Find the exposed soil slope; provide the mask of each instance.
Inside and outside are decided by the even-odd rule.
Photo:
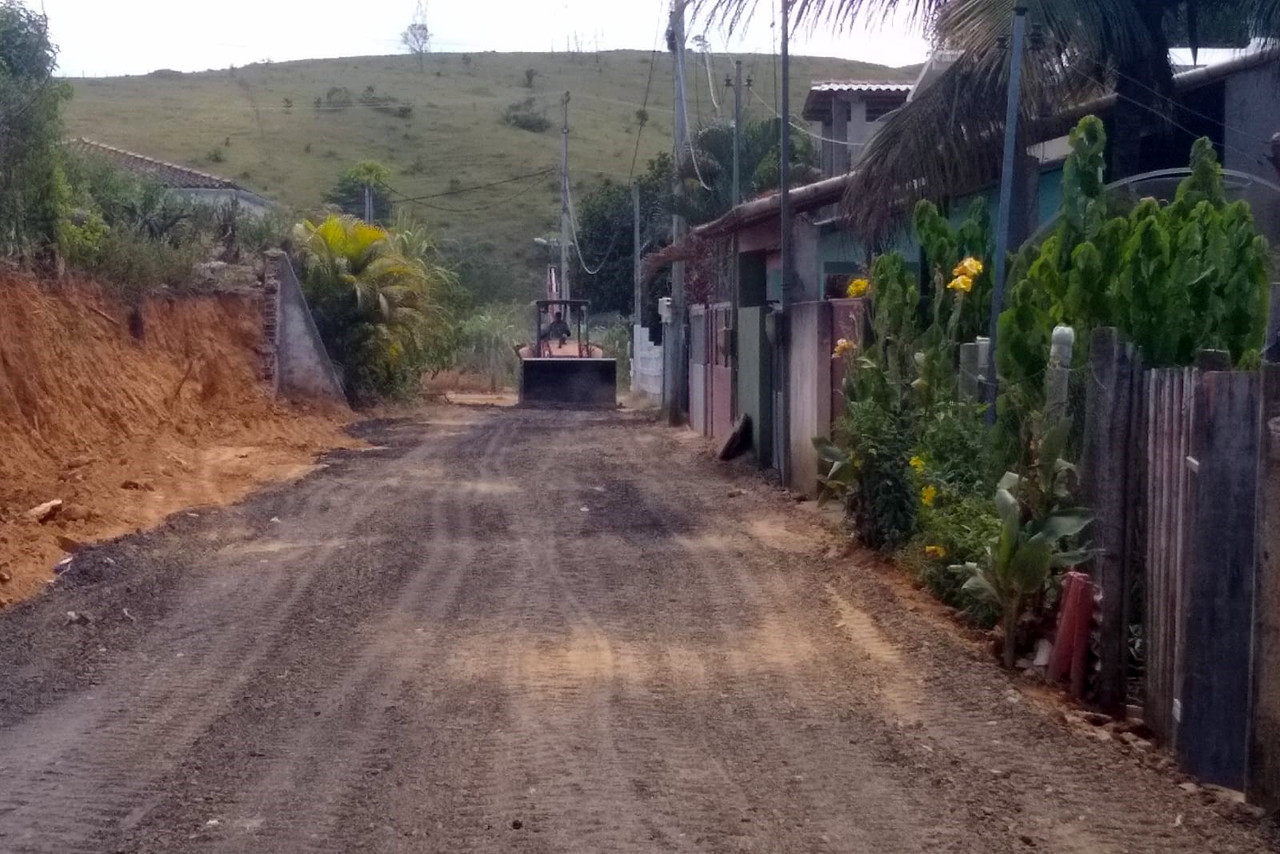
[[[21,599],[40,589],[51,576],[53,565],[73,543],[110,537],[152,525],[179,508],[239,500],[257,482],[304,472],[319,450],[351,442],[339,430],[348,413],[299,410],[272,402],[258,379],[255,348],[260,342],[260,316],[251,296],[230,295],[151,300],[140,306],[141,328],[126,308],[109,302],[87,283],[50,288],[25,279],[0,280],[0,574],[0,603]],[[31,509],[57,499],[64,503],[44,524],[28,517]]]
[[[1263,827],[1225,816],[1115,744],[1077,732],[1029,703],[1008,678],[921,614],[906,610],[868,568],[829,559],[826,531],[780,495],[714,465],[687,436],[626,415],[540,412],[489,407],[369,426],[381,450],[335,455],[325,470],[236,507],[173,520],[158,532],[91,551],[53,594],[0,618],[0,644],[13,662],[0,675],[0,850],[18,852],[584,852],[1029,852],[1157,854],[1267,850]],[[89,625],[66,624],[68,609],[93,613]]]

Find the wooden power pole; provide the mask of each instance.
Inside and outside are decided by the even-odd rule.
[[[668,380],[664,385],[664,407],[670,425],[677,426],[683,423],[686,382],[688,366],[685,357],[685,263],[677,260],[672,266],[671,323],[670,333],[664,340],[664,366]],[[686,0],[672,0],[669,36],[674,63],[674,119],[673,126],[674,160],[673,191],[678,201],[683,195],[683,184],[678,175],[687,140],[684,75],[684,15]],[[687,225],[683,217],[678,214],[673,215],[672,236],[673,243],[680,243],[686,237]]]

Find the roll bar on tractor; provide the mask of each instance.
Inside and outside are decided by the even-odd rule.
[[[564,318],[576,331],[575,337],[579,345],[579,354],[583,356],[589,355],[590,349],[588,319],[590,304],[589,300],[561,299],[534,300],[533,335],[532,342],[533,352],[541,352],[544,318],[548,323],[558,309]]]

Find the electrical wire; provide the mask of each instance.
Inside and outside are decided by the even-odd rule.
[[[545,176],[556,171],[552,166],[536,172],[475,186],[415,197],[406,197],[401,199],[402,202],[414,202],[454,196],[487,189],[494,187]]]
[[[1159,110],[1134,98],[1115,92],[1118,100],[1125,101],[1167,121],[1170,125],[1194,138],[1202,135],[1174,121]],[[1251,153],[1236,146],[1227,144],[1224,137],[1222,145],[1224,149],[1235,152],[1265,168],[1273,165],[1257,154]],[[1101,88],[1107,88],[1104,83],[1079,69],[1072,69],[1078,74]]]
[[[709,191],[714,190],[704,179],[701,173],[696,152],[694,152],[689,130],[689,117],[687,107],[687,98],[679,98],[684,122],[684,139],[679,142],[682,147],[687,146],[690,151],[691,159],[696,178],[703,189]],[[686,84],[684,55],[684,45],[676,45],[676,68],[677,82],[680,92],[684,93]],[[676,167],[679,168],[679,156],[676,160]],[[677,150],[677,155],[683,152]]]
[[[661,12],[665,5],[664,0],[660,0],[659,9],[660,14],[658,31],[655,35],[653,46],[651,52],[648,72],[642,104],[640,109],[643,120],[639,123],[628,180],[628,185],[633,181],[643,134],[644,130],[648,123],[648,105],[654,74],[657,52],[663,30],[661,23]]]
[[[379,185],[392,194],[399,197],[398,201],[416,206],[420,206],[428,209],[446,213],[463,214],[482,212],[506,205],[526,195],[537,185],[532,183],[515,193],[493,203],[470,208],[451,208],[431,204],[419,198],[415,199],[406,195],[385,182],[379,181]],[[555,170],[548,169],[548,173]]]
[[[1271,140],[1261,138],[1227,124],[1220,120],[1193,109],[1156,90],[1139,80],[1116,69],[1112,70],[1117,76],[1134,84],[1173,107],[1181,110],[1190,115],[1209,122],[1229,131],[1265,144],[1269,145]]]
[[[819,141],[852,147],[858,144],[851,143],[847,140],[842,140],[825,137],[798,123],[793,120],[789,120],[788,123],[792,128]],[[768,103],[757,93],[751,89],[753,95],[767,111],[772,109]],[[780,119],[783,117],[774,110],[773,113],[774,117]]]

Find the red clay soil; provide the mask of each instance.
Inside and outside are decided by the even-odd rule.
[[[237,501],[263,481],[299,476],[310,469],[319,451],[353,443],[341,429],[351,414],[339,408],[286,406],[273,401],[258,378],[255,349],[261,341],[260,314],[252,296],[230,295],[149,299],[140,306],[142,338],[135,337],[128,311],[87,282],[53,286],[11,276],[0,280],[0,607],[38,593],[53,576],[53,565],[77,544],[106,539],[154,525],[180,508]],[[30,517],[32,509],[51,501],[64,502],[44,523]]]

